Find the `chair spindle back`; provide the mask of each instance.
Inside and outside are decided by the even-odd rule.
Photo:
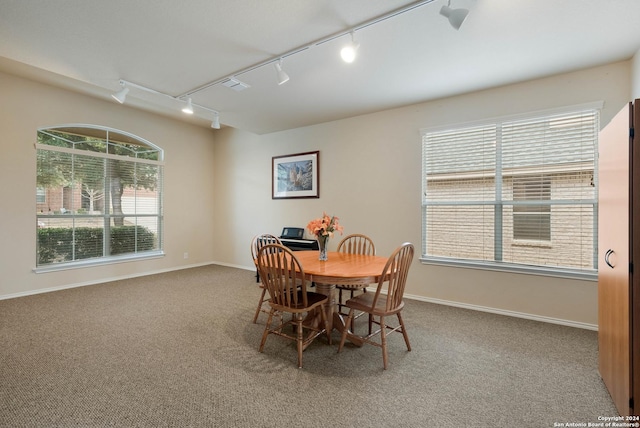
[[[365,235],[361,234],[351,234],[342,239],[338,245],[337,251],[340,252],[352,254],[371,255],[375,255],[376,253],[374,244],[371,238]]]
[[[298,260],[290,249],[280,244],[266,244],[260,248],[257,258],[257,263],[260,277],[271,298],[271,305],[275,307],[291,308],[308,305],[307,297],[306,284],[304,280],[304,272]],[[300,292],[297,291],[300,286]]]
[[[394,251],[388,260],[383,271],[389,275],[382,275],[379,281],[374,299],[371,308],[375,307],[380,294],[384,287],[384,283],[387,283],[386,312],[394,311],[402,305],[404,292],[409,269],[413,260],[414,250],[413,244],[409,243],[404,243]]]
[[[279,238],[273,235],[269,234],[259,234],[254,237],[252,241],[251,247],[251,251],[252,257],[254,261],[257,259],[259,250],[264,246],[268,244],[282,244]]]

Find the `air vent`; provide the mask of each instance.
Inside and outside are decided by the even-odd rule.
[[[234,90],[235,91],[242,91],[250,87],[251,86],[238,80],[234,78],[229,78],[229,79],[222,82],[222,85]]]

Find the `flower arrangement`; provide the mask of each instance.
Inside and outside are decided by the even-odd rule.
[[[319,260],[324,261],[328,260],[327,251],[327,242],[330,237],[333,237],[334,232],[340,232],[341,235],[344,229],[339,223],[338,217],[334,216],[329,216],[324,212],[322,218],[315,219],[309,222],[307,228],[311,233],[315,235],[318,241],[319,249]]]
[[[333,237],[334,232],[340,232],[341,235],[344,229],[339,223],[339,218],[335,216],[330,216],[323,212],[323,217],[312,220],[308,223],[307,228],[312,234],[319,238],[324,237]]]

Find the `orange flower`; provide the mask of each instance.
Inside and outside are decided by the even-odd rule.
[[[323,212],[322,218],[313,219],[308,223],[307,228],[312,234],[318,237],[323,236],[333,237],[334,232],[338,232],[343,233],[343,227],[339,223],[339,218],[335,216],[330,216]]]

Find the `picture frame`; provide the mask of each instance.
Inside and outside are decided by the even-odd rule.
[[[308,152],[272,157],[272,199],[313,198],[319,198],[319,151]]]

